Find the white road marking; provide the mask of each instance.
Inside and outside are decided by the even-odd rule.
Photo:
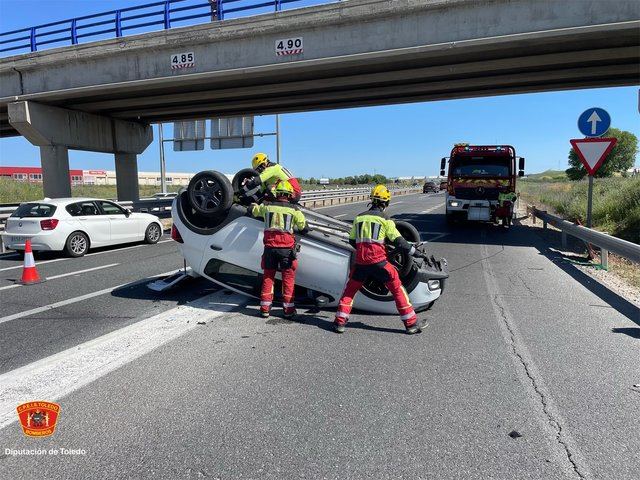
[[[345,212],[344,214],[335,215],[332,217],[336,218],[339,218],[343,217],[347,215]]]
[[[438,209],[445,205],[443,204],[445,203],[441,203],[431,208],[420,212],[420,214],[424,214],[429,213]]]
[[[125,250],[143,247],[150,245],[144,244],[137,245],[121,248],[103,251],[86,254],[84,257],[79,257],[81,258],[104,254],[108,253],[119,252]],[[56,262],[68,260],[75,260],[78,258],[67,257],[69,258],[60,258],[38,262],[36,262],[37,267],[39,265]],[[8,267],[0,269],[0,272],[14,269],[23,268],[23,265],[18,265],[16,266]],[[173,241],[172,239],[168,239],[157,242],[157,244],[167,243]]]
[[[0,317],[0,324],[6,322],[32,315],[57,308],[63,306],[75,303],[111,292],[119,288],[127,286],[134,286],[148,281],[153,278],[170,275],[176,272],[176,270],[172,270],[172,271],[160,274],[130,283],[122,284],[68,299],[64,300],[40,307],[6,316],[4,317]]]
[[[246,298],[240,295],[226,295],[222,290],[133,324],[4,374],[0,378],[0,430],[18,419],[14,409],[19,404],[36,399],[56,400],[92,382],[198,327],[197,322],[209,321],[221,316],[246,302]]]
[[[119,263],[115,263],[91,268],[62,274],[48,277],[45,278],[45,280],[52,280],[65,277],[84,273],[119,265]],[[0,287],[0,291],[3,290],[15,288],[20,287],[25,285],[18,283],[8,286]]]

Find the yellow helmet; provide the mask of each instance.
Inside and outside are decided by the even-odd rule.
[[[263,153],[258,153],[253,157],[252,162],[252,167],[254,170],[259,168],[260,166],[265,165],[269,162],[269,159],[267,155]]]
[[[391,193],[385,185],[376,185],[372,190],[370,196],[370,200],[377,200],[383,202],[389,202],[391,198]]]
[[[275,188],[275,195],[276,197],[281,196],[292,196],[294,195],[294,191],[293,187],[289,181],[288,180],[285,180],[278,182]]]

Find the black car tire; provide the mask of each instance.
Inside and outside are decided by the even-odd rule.
[[[233,200],[233,191],[232,186],[227,177],[221,173],[216,171],[204,171],[195,175],[189,183],[187,190],[189,201],[194,210],[205,216],[217,216],[221,213],[226,211],[231,207]]]
[[[413,257],[408,252],[393,248],[389,248],[388,257],[390,261],[398,270],[399,275],[401,279],[407,276],[410,272],[413,265]],[[410,223],[403,221],[395,221],[396,227],[405,240],[411,243],[416,243],[420,241],[420,234],[416,228]]]
[[[156,244],[162,236],[162,229],[157,223],[153,222],[153,223],[149,224],[145,232],[145,242],[149,244]]]
[[[251,180],[257,177],[259,177],[259,173],[255,170],[251,168],[246,168],[237,172],[233,178],[232,182],[232,186],[234,193],[238,198],[239,203],[243,205],[248,205],[254,201],[253,199],[245,197],[242,191],[242,187],[246,180]]]
[[[66,241],[65,246],[65,250],[66,254],[70,256],[75,258],[84,256],[89,250],[89,240],[88,236],[84,232],[76,231],[69,235]]]

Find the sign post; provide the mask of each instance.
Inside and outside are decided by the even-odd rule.
[[[597,107],[593,107],[584,111],[578,118],[578,127],[581,133],[587,138],[570,140],[571,145],[587,171],[589,177],[586,226],[591,229],[592,217],[593,177],[617,142],[617,138],[598,138],[606,133],[610,126],[611,120],[610,116],[606,110]]]

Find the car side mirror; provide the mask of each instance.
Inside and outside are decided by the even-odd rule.
[[[125,216],[128,217],[131,215],[131,210],[129,208],[125,208]]]
[[[445,176],[445,170],[443,169],[441,170],[440,171],[440,176],[443,177]]]
[[[518,175],[519,177],[523,177],[525,173],[524,170],[519,170]]]
[[[446,166],[446,158],[443,157],[441,160],[440,167],[441,172],[444,171],[444,170]],[[441,175],[443,175],[442,172]]]
[[[519,168],[518,168],[520,171],[524,171],[525,167],[525,159],[524,157],[520,157],[519,160]]]

